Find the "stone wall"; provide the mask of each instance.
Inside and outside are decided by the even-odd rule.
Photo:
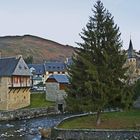
[[[7,104],[7,108],[8,106],[7,110],[13,110],[21,108],[23,108],[30,105],[30,88],[26,87],[28,88],[13,88],[9,89],[9,92],[7,96],[8,103]]]
[[[7,110],[8,106],[8,102],[7,98],[8,94],[8,90],[7,86],[8,88],[8,83],[9,77],[1,77],[0,80],[0,110]]]
[[[9,77],[1,77],[0,80],[0,110],[13,110],[25,107],[30,105],[30,88],[28,87],[17,87],[19,88],[15,87],[16,88],[9,86],[9,84],[11,80],[11,78]]]
[[[12,111],[0,111],[0,121],[9,120],[15,120],[28,119],[37,117],[44,116],[52,114],[56,114],[57,113],[55,109],[55,107],[47,107],[49,108],[45,107],[47,108],[43,108],[27,109],[23,109]]]
[[[140,140],[140,131],[124,130],[103,130],[87,129],[71,129],[73,130],[67,129],[68,130],[55,128],[52,130],[51,139],[52,140],[131,140],[129,139],[134,140]]]
[[[53,128],[51,134],[51,140],[131,140],[140,140],[140,130],[118,130],[102,129],[64,129],[58,128],[57,126]],[[64,119],[58,125],[64,121],[68,119],[73,119],[71,118],[77,117],[89,115],[88,113],[86,114],[74,115],[70,117],[68,117]],[[95,114],[97,113],[93,113],[91,114]]]
[[[46,83],[46,99],[50,101],[60,101],[64,100],[65,95],[66,97],[66,92],[63,90],[59,90],[59,83],[57,83],[51,82],[53,83],[49,82],[51,83]]]

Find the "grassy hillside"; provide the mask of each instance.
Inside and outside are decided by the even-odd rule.
[[[43,61],[44,60],[65,60],[66,56],[67,57],[73,56],[72,55],[74,51],[74,49],[72,46],[64,45],[58,43],[50,40],[45,39],[35,36],[27,35],[23,35],[25,36],[10,36],[0,37],[0,50],[2,53],[2,55],[3,57],[8,56],[12,56],[20,54],[25,58],[29,56],[33,56],[34,62],[35,63],[39,63]]]

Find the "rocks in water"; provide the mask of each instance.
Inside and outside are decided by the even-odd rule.
[[[47,129],[39,127],[38,129],[41,135],[41,137],[46,138],[50,138],[51,134],[51,129]]]
[[[10,127],[14,127],[14,125],[6,124],[6,126],[10,128]]]

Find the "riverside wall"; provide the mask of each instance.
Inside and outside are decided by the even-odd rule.
[[[138,130],[103,130],[87,129],[62,129],[54,128],[52,131],[51,136],[51,140],[140,140],[140,131]]]
[[[49,115],[54,114],[58,113],[57,112],[55,108],[56,107],[46,107],[44,108],[38,108],[26,109],[22,109],[10,111],[0,111],[0,121],[13,120],[17,120],[28,119],[38,117]]]
[[[51,136],[51,140],[140,140],[140,129],[136,130],[119,130],[103,129],[66,129],[58,128],[57,126],[64,121],[68,119],[73,119],[71,118],[78,117],[87,115],[89,114],[83,114],[79,115],[76,115],[69,117],[66,118],[62,121],[55,127],[52,129]]]

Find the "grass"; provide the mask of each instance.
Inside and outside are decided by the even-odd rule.
[[[43,107],[54,106],[55,103],[50,101],[47,101],[45,95],[45,93],[33,93],[35,94],[31,94],[30,100],[31,98],[30,102],[31,102],[30,106],[26,107],[29,108],[38,108]]]
[[[96,124],[96,117],[95,115],[91,115],[80,117],[70,119],[66,120],[63,122],[58,126],[59,128],[72,129],[136,129],[140,130],[140,110],[130,110],[132,111],[121,112],[117,112],[105,113],[101,115],[101,125],[97,127]]]

